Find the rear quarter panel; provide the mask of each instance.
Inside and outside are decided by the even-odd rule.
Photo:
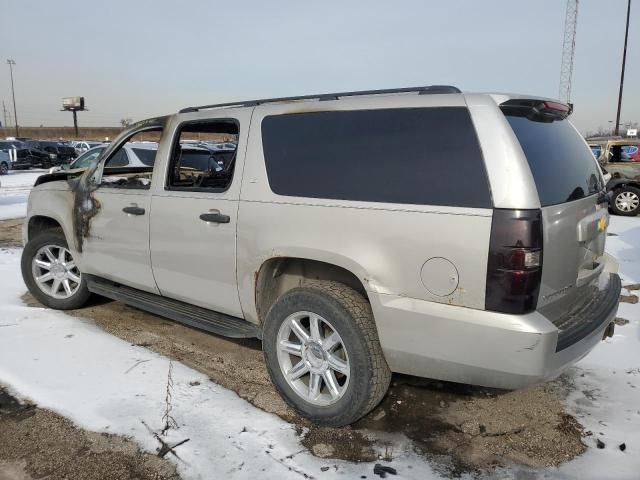
[[[251,321],[258,322],[255,303],[255,278],[262,264],[272,257],[297,257],[322,261],[345,268],[358,277],[367,291],[379,294],[390,294],[473,308],[484,308],[486,266],[492,210],[484,209],[396,204],[282,196],[271,192],[265,167],[261,133],[261,122],[268,115],[317,110],[332,110],[464,105],[462,95],[430,95],[426,96],[342,100],[338,102],[308,102],[297,104],[268,105],[256,107],[252,122],[246,157],[238,219],[238,263],[237,270],[241,302],[245,317]],[[457,288],[449,295],[440,296],[430,293],[422,283],[421,270],[425,262],[432,257],[444,257],[455,265],[459,279]]]

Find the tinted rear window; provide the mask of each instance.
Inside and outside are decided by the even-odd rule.
[[[269,182],[273,192],[280,195],[362,201],[488,208],[492,206],[489,188],[481,152],[468,111],[462,107],[438,107],[434,108],[393,109],[359,111],[317,112],[269,116],[262,121],[263,144]]]
[[[603,188],[600,173],[592,152],[579,134],[566,119],[547,123],[529,120],[525,117],[507,115],[506,117],[520,143],[525,154],[535,181],[541,205],[546,206],[577,200],[596,193]]]

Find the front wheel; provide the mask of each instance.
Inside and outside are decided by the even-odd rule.
[[[615,190],[611,203],[611,208],[614,213],[618,215],[629,216],[634,216],[640,214],[640,189],[630,186],[625,186]]]
[[[31,294],[44,305],[51,308],[64,310],[82,307],[91,296],[86,284],[86,280],[78,268],[62,231],[56,229],[42,232],[28,242],[22,254],[21,267],[23,278]]]
[[[369,303],[357,292],[346,285],[331,281],[313,281],[301,287],[288,291],[276,301],[267,314],[263,335],[263,346],[266,364],[275,387],[288,404],[303,416],[318,424],[330,426],[343,426],[354,422],[372,410],[381,400],[388,389],[391,374],[383,355]]]
[[[0,175],[4,175],[8,174],[9,170],[9,166],[7,163],[3,162],[1,163],[0,164]]]

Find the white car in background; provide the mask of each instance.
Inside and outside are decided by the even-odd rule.
[[[129,142],[111,159],[106,167],[139,167],[152,166],[155,161],[155,157],[158,146],[156,142]],[[52,167],[48,173],[53,173],[65,170],[72,170],[86,168],[99,158],[108,145],[100,144],[101,145],[90,149],[70,163],[59,166]]]
[[[82,141],[73,141],[69,144],[77,151],[75,152],[79,155],[95,147],[101,146],[105,146],[104,142]]]

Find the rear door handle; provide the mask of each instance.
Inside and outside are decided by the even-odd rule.
[[[206,213],[200,214],[199,218],[205,222],[222,223],[229,223],[231,218],[227,215],[222,214],[218,212],[219,213]]]
[[[145,209],[140,207],[134,206],[123,207],[122,211],[128,214],[135,215],[144,215],[145,213]]]

